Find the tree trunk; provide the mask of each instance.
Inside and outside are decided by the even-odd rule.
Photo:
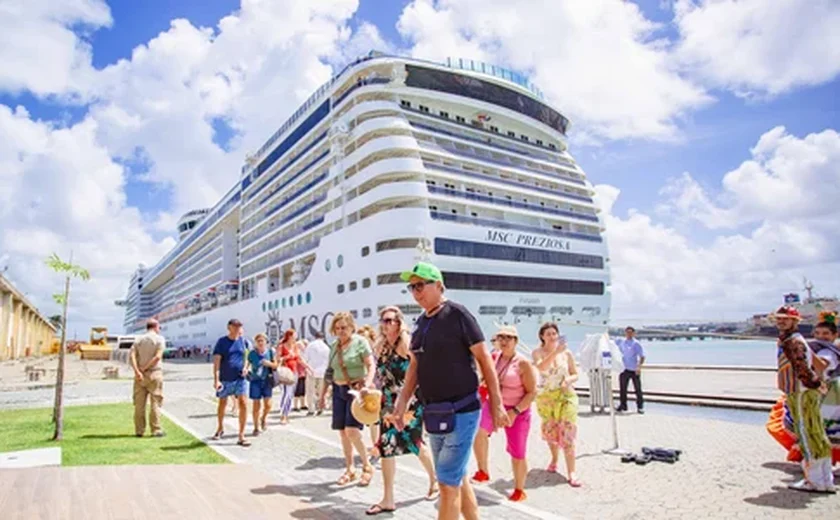
[[[65,364],[67,311],[68,309],[70,285],[70,276],[68,275],[65,282],[65,288],[62,315],[62,323],[66,326],[62,326],[59,352],[58,367],[56,376],[55,397],[53,420],[55,424],[55,430],[52,440],[61,441],[63,436],[63,391]]]

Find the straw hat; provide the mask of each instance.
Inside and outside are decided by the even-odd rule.
[[[351,413],[355,419],[364,425],[370,425],[380,421],[380,415],[382,394],[380,390],[368,389],[363,397],[360,391],[353,390],[349,392],[354,398],[351,404]]]
[[[519,340],[519,335],[517,330],[515,326],[511,325],[501,325],[493,337],[494,340],[499,338],[497,336],[511,336],[515,337]]]
[[[767,318],[771,321],[774,321],[779,318],[789,318],[793,319],[797,321],[801,321],[802,317],[798,310],[794,307],[790,306],[782,306],[774,312],[769,314]]]

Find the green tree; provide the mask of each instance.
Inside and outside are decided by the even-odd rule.
[[[85,281],[91,279],[88,271],[82,267],[73,263],[73,254],[71,250],[69,262],[64,262],[55,252],[44,261],[53,271],[65,275],[64,293],[53,294],[54,301],[62,306],[61,325],[66,324],[69,299],[71,278],[79,278]],[[53,419],[55,426],[53,440],[61,441],[63,434],[63,391],[65,364],[66,327],[62,326],[59,350],[58,368],[56,375],[56,386]]]
[[[52,325],[56,328],[57,332],[63,328],[62,323],[62,316],[59,314],[55,315],[53,315],[48,317],[48,319]]]

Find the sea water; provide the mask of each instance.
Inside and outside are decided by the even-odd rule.
[[[691,340],[681,339],[672,341],[642,340],[641,343],[645,351],[646,363],[654,364],[681,365],[751,366],[776,367],[776,341],[771,339],[765,340],[737,340],[708,338],[703,340],[695,339]],[[576,345],[574,339],[570,338],[569,345],[576,354],[580,351],[580,340]]]

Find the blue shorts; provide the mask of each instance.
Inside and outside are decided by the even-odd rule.
[[[226,398],[232,396],[244,396],[247,392],[247,383],[245,379],[239,379],[232,381],[221,381],[222,388],[216,392],[216,398]]]
[[[273,392],[273,383],[271,379],[257,379],[255,380],[251,380],[249,384],[249,396],[251,400],[271,399]]]
[[[338,385],[333,382],[332,403],[332,430],[342,430],[346,428],[354,428],[363,429],[363,425],[352,416],[351,405],[353,398],[349,393],[349,385]]]
[[[443,485],[454,487],[460,486],[466,474],[468,462],[472,453],[473,443],[478,429],[481,410],[455,414],[454,430],[447,434],[428,434],[438,482]]]

